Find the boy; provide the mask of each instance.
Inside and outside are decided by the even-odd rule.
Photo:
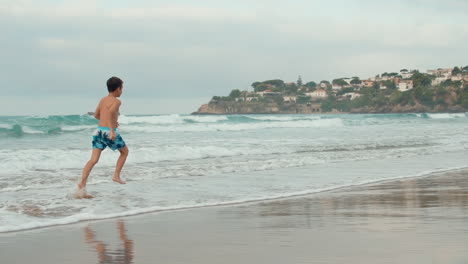
[[[112,180],[121,184],[126,184],[120,177],[120,173],[128,155],[129,151],[123,139],[117,131],[118,124],[117,120],[121,103],[117,98],[121,96],[123,87],[123,81],[117,77],[111,77],[107,82],[107,86],[109,95],[101,99],[94,113],[94,117],[99,120],[99,125],[93,135],[93,142],[92,140],[93,149],[91,158],[84,167],[81,180],[78,184],[78,191],[84,191],[88,177],[92,169],[99,160],[102,151],[107,147],[113,150],[119,150],[120,154],[116,166],[115,172]],[[89,195],[85,194],[86,198],[90,198]]]

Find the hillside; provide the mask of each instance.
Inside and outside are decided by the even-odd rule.
[[[278,79],[252,83],[253,91],[235,89],[227,96],[214,96],[208,103],[201,106],[194,114],[305,114],[328,113],[396,113],[419,112],[464,112],[468,110],[468,66],[433,70],[422,73],[416,70],[409,71],[403,68],[399,73],[384,73],[361,81],[358,77],[335,79],[331,82],[325,80],[318,83],[312,82],[303,83],[300,76],[296,82],[287,83]]]

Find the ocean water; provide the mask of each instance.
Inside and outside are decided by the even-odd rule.
[[[111,181],[118,152],[105,150],[89,178],[87,190],[96,197],[92,199],[75,199],[73,195],[83,167],[91,155],[91,135],[98,121],[88,115],[57,116],[0,117],[0,232],[14,231],[150,212],[248,202],[307,194],[344,187],[399,178],[423,176],[430,173],[468,167],[468,116],[461,114],[315,115],[257,115],[207,116],[175,115],[119,116],[120,131],[131,152],[121,175],[128,184],[120,185]]]

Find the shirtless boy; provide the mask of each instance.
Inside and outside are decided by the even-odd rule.
[[[94,117],[99,120],[99,125],[93,135],[93,142],[92,140],[93,149],[91,158],[84,167],[81,180],[78,184],[78,189],[83,191],[86,186],[87,179],[92,169],[98,162],[102,151],[107,147],[113,150],[118,150],[120,153],[112,180],[121,184],[126,184],[120,177],[120,174],[129,152],[127,146],[117,130],[118,122],[117,122],[121,101],[117,98],[121,96],[123,87],[123,81],[117,77],[111,77],[107,82],[107,86],[109,95],[101,99],[95,111]]]

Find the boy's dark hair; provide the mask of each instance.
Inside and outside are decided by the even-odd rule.
[[[112,92],[118,89],[118,88],[122,86],[123,82],[120,78],[113,76],[107,80],[107,87],[109,92]]]

